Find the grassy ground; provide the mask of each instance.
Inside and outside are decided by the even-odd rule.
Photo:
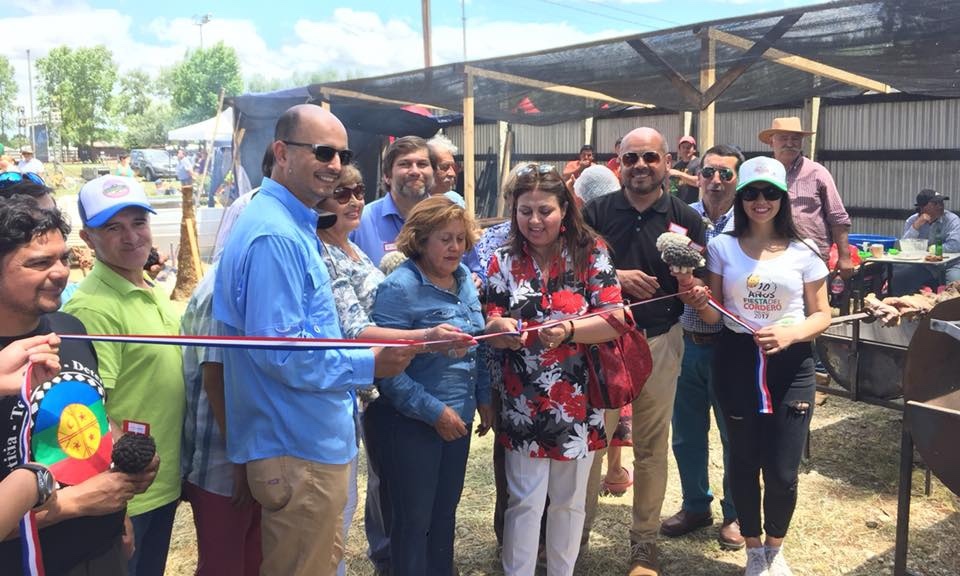
[[[811,459],[803,464],[800,481],[800,500],[785,551],[797,576],[869,576],[892,574],[897,504],[898,452],[900,433],[900,413],[833,397],[817,409],[813,424]],[[915,469],[911,519],[909,566],[924,576],[957,576],[960,571],[960,500],[934,479],[932,496],[923,496],[923,470]],[[456,560],[464,576],[502,575],[496,556],[492,521],[494,494],[491,460],[492,442],[489,436],[473,443],[464,494],[458,512]],[[576,574],[586,576],[625,574],[628,568],[628,535],[631,497],[629,493],[621,498],[602,498],[589,553],[580,559]],[[722,551],[715,541],[715,527],[678,540],[661,539],[664,576],[731,576],[743,573],[744,553]],[[179,509],[166,574],[177,576],[193,575],[196,559],[195,539],[189,506],[183,505]],[[347,546],[348,574],[368,576],[373,572],[364,554],[365,546],[361,513],[356,516]],[[675,463],[670,458],[670,479],[663,512],[666,517],[679,509],[680,492]],[[716,486],[722,469],[719,451],[713,451],[710,470]],[[365,473],[361,465],[360,491],[362,500]],[[631,460],[629,450],[624,452],[625,464]],[[715,432],[711,444],[720,446]],[[714,503],[715,515],[719,516],[719,504]]]

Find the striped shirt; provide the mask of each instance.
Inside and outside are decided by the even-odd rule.
[[[831,174],[824,166],[812,160],[800,156],[787,170],[787,182],[793,218],[799,237],[813,240],[817,245],[821,254],[829,254],[830,247],[833,242],[832,231],[833,226],[845,226],[849,229],[851,222]]]
[[[690,207],[703,217],[705,221],[710,223],[706,228],[705,235],[708,242],[721,233],[732,231],[734,226],[733,206],[724,214],[718,218],[715,222],[711,222],[702,200],[690,204]],[[697,333],[719,333],[723,325],[722,321],[715,324],[709,324],[704,322],[693,308],[685,306],[679,321],[685,331]]]

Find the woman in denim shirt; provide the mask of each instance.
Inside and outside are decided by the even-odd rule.
[[[379,381],[380,391],[391,407],[387,470],[384,478],[391,493],[402,497],[392,498],[391,551],[391,572],[392,576],[452,575],[456,512],[463,486],[475,410],[481,414],[480,434],[487,432],[491,419],[489,378],[478,373],[475,347],[461,347],[417,356],[402,375]],[[372,319],[378,326],[406,330],[427,328],[448,323],[469,334],[481,334],[485,328],[477,292],[468,269],[460,263],[464,252],[472,247],[477,235],[471,215],[443,196],[424,199],[412,210],[397,240],[397,248],[410,258],[387,277],[378,290]]]

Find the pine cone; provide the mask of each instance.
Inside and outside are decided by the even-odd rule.
[[[140,434],[128,433],[115,442],[112,452],[112,459],[116,469],[122,472],[134,474],[142,472],[151,462],[156,452],[156,445],[153,437]]]

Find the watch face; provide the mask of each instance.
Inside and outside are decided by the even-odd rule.
[[[38,506],[46,502],[55,490],[55,481],[53,476],[50,471],[44,468],[36,471],[38,487]]]

